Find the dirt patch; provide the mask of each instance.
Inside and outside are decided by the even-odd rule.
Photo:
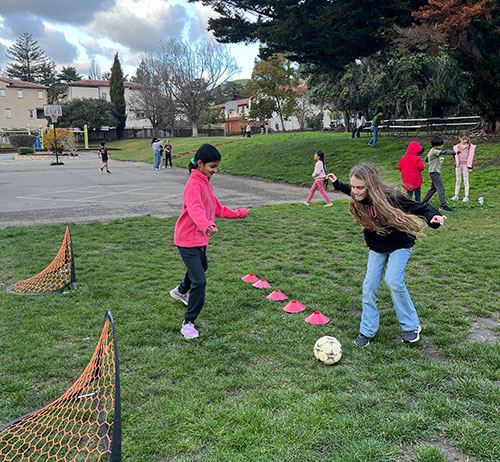
[[[500,341],[500,337],[498,333],[494,332],[493,329],[500,327],[500,322],[498,319],[488,318],[478,318],[472,323],[468,341],[477,342],[496,343]]]
[[[399,462],[414,462],[418,461],[416,453],[419,448],[428,447],[435,447],[445,455],[448,462],[477,462],[477,459],[469,456],[452,446],[450,440],[446,439],[442,439],[437,441],[421,444],[417,446],[406,446],[402,448],[402,456]]]
[[[421,351],[424,355],[432,359],[440,360],[441,361],[445,361],[449,359],[449,356],[441,353],[436,352],[432,345],[426,343]]]

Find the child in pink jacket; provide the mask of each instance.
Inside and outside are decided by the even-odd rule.
[[[314,155],[314,159],[316,160],[315,168],[312,177],[314,178],[314,182],[307,199],[304,203],[305,205],[309,206],[312,199],[316,190],[319,188],[320,192],[328,203],[324,207],[329,207],[333,205],[330,198],[326,192],[324,187],[324,183],[326,179],[326,171],[324,159],[324,153],[321,151],[316,151]]]
[[[463,202],[469,202],[469,175],[473,168],[476,145],[471,144],[468,132],[464,132],[459,136],[460,143],[454,146],[453,149],[455,152],[454,160],[456,172],[456,178],[455,193],[451,200],[456,201],[459,199],[459,193],[461,185],[461,178],[463,175],[464,183],[464,195]]]
[[[208,266],[206,248],[211,236],[218,232],[214,219],[218,217],[235,219],[248,217],[248,211],[244,208],[235,210],[222,206],[214,194],[210,181],[212,175],[216,173],[221,157],[219,151],[212,145],[204,144],[198,150],[189,167],[190,175],[184,190],[182,212],[175,226],[174,241],[187,268],[184,279],[177,287],[170,291],[170,296],[187,305],[185,318],[180,331],[186,339],[194,338],[200,336],[194,325],[194,323],[204,304],[205,297],[206,279],[205,272]]]

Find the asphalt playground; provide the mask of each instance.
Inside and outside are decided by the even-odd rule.
[[[96,153],[81,153],[76,158],[63,158],[64,165],[50,165],[53,159],[15,160],[14,154],[0,154],[0,229],[12,226],[23,226],[54,223],[103,221],[115,219],[148,215],[161,218],[180,215],[183,189],[188,177],[187,169],[177,167],[154,171],[151,164],[135,162],[123,162],[110,159],[110,175],[99,171],[101,164]],[[307,198],[309,188],[271,181],[221,174],[216,174],[212,179],[214,190],[221,203],[231,208],[259,206],[301,202]],[[329,192],[330,198],[337,199],[346,197]],[[318,191],[314,200],[324,201]]]

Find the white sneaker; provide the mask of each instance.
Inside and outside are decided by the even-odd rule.
[[[195,328],[193,323],[189,322],[188,323],[184,322],[182,325],[180,332],[181,332],[183,336],[187,339],[196,338],[199,336],[199,333]]]
[[[459,199],[459,197],[458,196],[454,196],[450,199],[453,201],[458,201]]]
[[[304,205],[308,206],[311,204],[309,202],[305,201],[301,203],[305,204]]]
[[[469,198],[468,197],[464,197],[462,200],[462,202],[468,202],[469,200]]]
[[[328,203],[323,207],[330,207],[334,204],[331,202],[329,203]]]
[[[189,300],[189,293],[183,294],[180,293],[178,289],[178,286],[170,291],[170,296],[175,299],[180,301],[186,305],[187,307]]]

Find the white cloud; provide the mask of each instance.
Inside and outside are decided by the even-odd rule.
[[[108,36],[111,40],[125,45],[134,50],[139,50],[143,51],[154,48],[160,40],[175,37],[179,38],[190,19],[184,6],[177,4],[169,4],[165,2],[146,0],[116,0],[116,6],[106,12],[98,12],[89,27],[91,33],[103,36]]]

